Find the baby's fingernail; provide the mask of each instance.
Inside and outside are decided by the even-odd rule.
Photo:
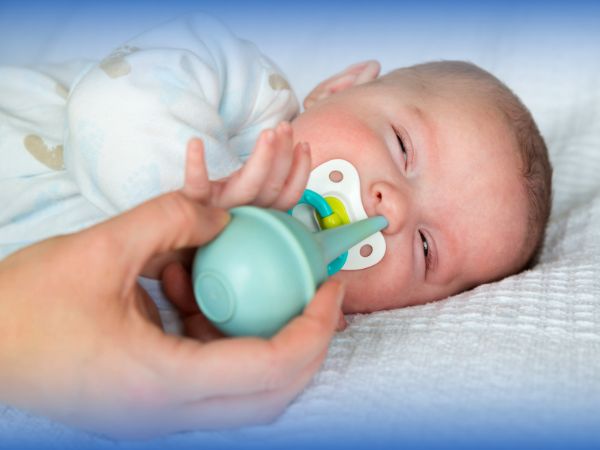
[[[355,70],[364,68],[370,62],[368,61],[363,61],[349,66],[347,69],[348,70]]]
[[[301,146],[303,151],[306,153],[310,152],[310,145],[306,142],[302,142]]]
[[[281,131],[287,133],[288,133],[291,131],[291,127],[289,123],[290,122],[281,122],[279,126]]]
[[[267,132],[266,130],[265,137],[267,142],[270,143],[274,142],[275,138],[275,134],[273,130],[268,130]]]

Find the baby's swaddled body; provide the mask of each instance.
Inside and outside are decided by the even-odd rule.
[[[147,199],[182,186],[186,143],[192,136],[204,140],[206,161],[211,178],[221,178],[239,168],[248,157],[261,130],[293,117],[298,112],[298,102],[281,72],[249,42],[238,39],[221,23],[209,16],[195,15],[191,18],[172,21],[134,38],[97,63],[81,62],[60,66],[33,69],[0,67],[0,112],[6,124],[1,128],[0,153],[5,158],[0,173],[0,200],[4,206],[0,214],[0,258],[23,246],[50,236],[78,230],[132,207]]]
[[[182,187],[186,144],[191,137],[199,137],[204,141],[207,167],[211,178],[221,178],[238,169],[248,157],[261,130],[293,117],[298,113],[298,102],[281,72],[251,43],[237,38],[220,22],[209,16],[199,14],[187,19],[176,20],[151,30],[129,41],[98,62],[81,61],[32,69],[11,67],[0,68],[0,153],[3,157],[0,175],[0,259],[24,246],[51,236],[77,231],[132,207],[152,197]],[[177,331],[177,316],[163,296],[158,281],[141,278],[142,283],[156,302],[167,330]]]

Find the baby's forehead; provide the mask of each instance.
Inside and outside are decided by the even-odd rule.
[[[500,97],[497,80],[490,75],[475,73],[457,73],[433,66],[427,69],[418,69],[411,67],[397,69],[387,73],[374,82],[381,83],[382,88],[389,91],[417,93],[422,96],[434,96],[440,101],[468,101],[488,106],[496,106]]]
[[[446,78],[441,74],[432,73],[422,77],[418,74],[406,76],[402,69],[384,76],[381,81],[381,87],[384,91],[382,98],[407,110],[425,122],[440,126],[451,124],[463,131],[462,138],[466,137],[466,132],[476,132],[493,136],[493,139],[508,138],[511,142],[511,148],[518,152],[514,124],[504,110],[502,95],[498,95],[493,88],[483,87],[476,82],[470,83],[468,79],[463,82],[455,83]]]

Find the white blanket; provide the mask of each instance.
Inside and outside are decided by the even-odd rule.
[[[501,442],[521,438],[539,439],[552,445],[600,442],[600,129],[600,31],[596,6],[571,4],[558,10],[551,1],[547,9],[530,9],[522,5],[503,10],[404,10],[401,6],[315,11],[302,15],[266,9],[249,17],[233,13],[220,16],[240,34],[251,40],[280,65],[302,97],[317,82],[354,61],[371,58],[381,59],[384,69],[438,58],[468,59],[488,69],[507,82],[531,109],[548,143],[555,170],[554,208],[541,262],[534,269],[439,302],[399,310],[349,317],[350,327],[335,337],[326,362],[314,381],[274,424],[224,432],[187,433],[153,441],[152,446],[225,447],[246,444],[272,447],[285,442],[299,445],[314,440],[331,440],[339,446],[393,442],[398,447],[418,443],[471,442],[479,438]],[[48,24],[40,28],[54,39],[26,43],[31,56],[57,61],[68,55],[95,57],[115,45],[90,38],[108,29],[115,30],[109,38],[121,41],[128,28],[116,19],[92,33],[83,13],[78,20],[72,18],[58,33]],[[7,407],[0,413],[0,441],[41,442],[61,449],[95,445],[112,449],[126,446],[67,428]],[[19,31],[0,27],[11,38],[0,41],[13,42]],[[0,52],[6,59],[15,53],[5,45]],[[73,36],[88,36],[87,48]]]

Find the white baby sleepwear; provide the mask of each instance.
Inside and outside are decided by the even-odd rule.
[[[212,17],[200,14],[167,23],[131,39],[100,62],[78,61],[62,65],[31,68],[0,67],[0,247],[0,258],[23,246],[50,236],[75,231],[105,219],[156,195],[182,187],[186,143],[193,136],[203,138],[210,178],[220,178],[239,168],[249,155],[261,130],[293,117],[298,111],[298,103],[281,71],[251,43],[237,38],[222,24]]]

